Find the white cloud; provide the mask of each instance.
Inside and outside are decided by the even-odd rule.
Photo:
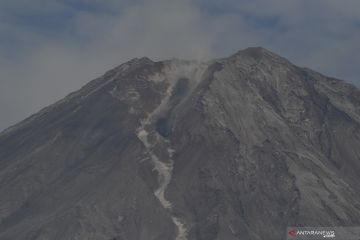
[[[229,55],[242,48],[260,45],[271,49],[301,65],[309,66],[327,74],[349,79],[355,82],[360,71],[356,68],[360,65],[359,49],[359,26],[355,26],[360,17],[360,3],[354,0],[344,1],[322,0],[315,1],[301,0],[243,0],[239,1],[229,0],[222,2],[222,10],[214,13],[206,12],[203,6],[211,4],[216,5],[220,2],[177,0],[117,1],[83,0],[76,0],[78,4],[82,2],[94,6],[102,6],[102,11],[79,11],[74,6],[75,0],[50,1],[40,0],[28,1],[22,0],[5,0],[0,3],[0,19],[7,19],[0,23],[0,39],[13,39],[20,42],[14,44],[19,51],[9,59],[8,48],[0,47],[0,129],[18,121],[30,114],[64,96],[110,68],[134,57],[147,56],[156,60],[174,57],[183,58],[204,58]],[[15,15],[29,12],[35,14],[67,12],[72,11],[71,23],[56,31],[44,32],[24,23],[20,24],[9,20],[9,14]],[[256,24],[256,17],[276,17],[280,26],[266,27],[256,27],[248,22],[246,16],[252,16]]]

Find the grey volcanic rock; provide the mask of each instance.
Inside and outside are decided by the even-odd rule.
[[[135,59],[112,70],[56,103],[0,134],[0,240],[233,240],[284,240],[286,226],[360,226],[360,91],[349,84],[297,66],[263,48],[248,48],[227,58],[204,62],[173,60],[154,62],[147,58]]]

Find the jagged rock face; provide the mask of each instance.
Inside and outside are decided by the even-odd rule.
[[[228,58],[204,62],[174,60],[154,62],[146,58],[135,59],[112,70],[66,98],[2,133],[0,139],[0,240],[86,239],[103,240],[246,240],[276,240],[284,238],[286,226],[351,226],[360,224],[360,188],[357,184],[360,178],[360,92],[354,87],[341,81],[323,76],[313,71],[295,66],[284,59],[262,48],[248,48]]]

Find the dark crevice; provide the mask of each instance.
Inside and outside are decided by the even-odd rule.
[[[176,83],[170,97],[168,105],[168,109],[165,116],[159,117],[157,121],[155,123],[155,130],[162,136],[166,138],[170,137],[171,131],[172,113],[175,107],[182,101],[184,97],[187,93],[189,88],[189,82],[190,80],[186,78],[179,78]]]
[[[170,101],[170,103],[171,107],[175,107],[178,103],[179,104],[182,99],[187,92],[189,87],[189,79],[185,78],[179,78],[171,94]]]
[[[170,134],[169,121],[168,121],[169,119],[165,117],[161,117],[163,118],[160,118],[156,121],[155,126],[156,131],[162,136],[166,138],[169,137]]]

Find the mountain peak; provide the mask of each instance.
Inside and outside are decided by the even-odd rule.
[[[140,58],[134,58],[112,69],[106,73],[104,74],[106,75],[110,75],[114,73],[115,72],[131,71],[139,68],[140,67],[154,63],[150,58],[146,57],[142,57]]]
[[[240,54],[240,55],[244,55],[244,54],[256,56],[266,54],[275,54],[269,50],[265,48],[260,46],[255,46],[257,47],[250,47],[243,49],[239,50],[235,55]]]
[[[275,60],[277,62],[286,63],[290,62],[288,60],[281,56],[263,47],[257,46],[259,47],[250,47],[240,50],[232,56],[235,57],[245,58],[250,59],[248,58],[255,60],[255,61],[259,61],[263,59],[266,59],[271,61]]]
[[[150,58],[146,57],[142,57],[138,58],[134,58],[123,64],[118,67],[124,66],[131,67],[136,67],[145,65],[154,63]]]
[[[153,63],[153,62],[150,58],[143,56],[145,57],[135,58],[131,59],[128,63],[129,64],[138,64],[149,63]]]

